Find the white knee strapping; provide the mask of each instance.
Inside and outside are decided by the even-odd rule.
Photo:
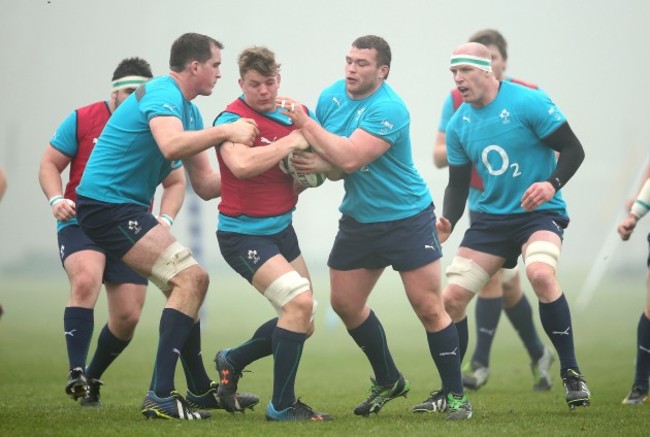
[[[465,257],[455,256],[452,261],[452,263],[446,270],[446,275],[450,284],[455,284],[464,288],[471,292],[476,293],[482,289],[489,279],[488,273],[471,260]]]
[[[560,249],[553,243],[546,241],[534,241],[527,246],[525,257],[525,265],[528,266],[534,262],[539,262],[547,264],[551,266],[555,269],[557,268],[558,261],[560,254]]]
[[[518,265],[511,269],[503,268],[502,267],[502,272],[501,283],[505,283],[513,279],[518,272],[519,268],[519,266]]]
[[[169,291],[171,288],[168,281],[181,271],[198,263],[192,256],[190,249],[186,248],[176,241],[163,251],[152,267],[151,275],[148,279],[164,292]]]
[[[292,300],[296,296],[299,294],[310,290],[310,282],[305,278],[301,277],[299,273],[295,271],[285,273],[270,284],[263,294],[271,303],[275,309],[279,316],[282,314],[282,307]]]

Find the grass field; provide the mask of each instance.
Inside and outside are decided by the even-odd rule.
[[[103,376],[102,409],[82,409],[63,394],[68,371],[62,327],[62,315],[69,291],[62,272],[51,280],[0,279],[0,300],[6,311],[0,322],[0,436],[53,435],[157,435],[161,436],[194,435],[482,435],[649,435],[650,406],[622,406],[621,401],[631,386],[634,367],[636,325],[645,299],[642,276],[603,282],[587,312],[573,315],[578,359],[592,391],[592,406],[571,411],[566,406],[556,360],[552,392],[534,393],[527,356],[506,317],[502,317],[491,358],[491,376],[487,385],[478,391],[468,393],[474,406],[474,418],[464,423],[449,423],[440,415],[414,415],[409,409],[441,384],[426,345],[425,334],[407,303],[396,274],[387,270],[370,300],[384,326],[397,364],[413,386],[407,399],[400,398],[386,405],[380,414],[366,419],[354,416],[351,410],[366,396],[369,386],[370,366],[335,316],[328,313],[327,276],[313,278],[320,307],[316,334],[307,342],[297,381],[297,395],[314,408],[334,414],[333,423],[266,423],[263,411],[271,393],[271,358],[253,364],[240,382],[240,390],[257,393],[262,401],[253,413],[231,415],[217,410],[211,420],[202,422],[146,421],[138,412],[149,383],[157,340],[158,321],[163,302],[162,294],[151,287],[139,329],[130,346]],[[245,342],[261,322],[274,315],[268,304],[231,273],[213,276],[204,310],[203,355],[210,374],[216,377],[212,361],[217,349]],[[562,278],[570,303],[583,278]],[[101,297],[95,315],[97,335],[106,318],[105,296]],[[179,367],[176,380],[178,390],[185,392],[185,381]],[[470,351],[473,344],[473,315],[470,319]],[[526,291],[535,309],[537,301]],[[550,343],[539,327],[545,343]]]

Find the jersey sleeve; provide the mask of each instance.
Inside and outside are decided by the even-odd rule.
[[[228,123],[232,123],[240,119],[242,117],[237,114],[236,114],[229,112],[223,112],[216,118],[213,124],[215,126],[217,126]]]
[[[404,105],[394,101],[385,101],[366,110],[361,119],[358,128],[362,129],[374,136],[381,138],[391,144],[395,144],[400,137],[402,128],[409,125],[410,121],[410,116]]]
[[[446,132],[448,124],[454,113],[452,94],[449,93],[443,104],[441,117],[438,129],[441,132]]]
[[[76,135],[77,127],[77,114],[75,110],[66,117],[66,118],[57,129],[54,135],[50,140],[50,144],[56,149],[68,157],[73,157],[76,155],[78,148],[78,144]]]
[[[560,126],[566,122],[566,117],[552,101],[547,94],[543,92],[536,91],[528,93],[523,102],[525,108],[520,112],[524,114],[526,123],[529,125],[538,138],[544,138],[551,134]]]
[[[462,147],[457,129],[457,124],[452,121],[456,119],[456,117],[452,117],[447,127],[446,140],[447,158],[449,165],[464,165],[470,162],[469,158]]]
[[[148,87],[145,83],[145,92],[139,101],[139,110],[146,116],[147,122],[156,117],[163,116],[173,116],[183,121],[182,113],[184,106],[183,98],[180,91],[175,90],[171,92],[169,88],[162,87],[158,86],[154,87]]]

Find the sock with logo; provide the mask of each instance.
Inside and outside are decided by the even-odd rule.
[[[464,319],[456,323],[455,324],[459,341],[459,353],[460,351],[459,357],[461,364],[463,360],[467,350],[468,344],[468,321],[466,316]]]
[[[296,376],[303,349],[304,344],[307,337],[305,333],[299,333],[276,327],[272,336],[272,346],[274,362],[274,377],[272,402],[276,411],[281,411],[293,405],[296,399],[294,389]]]
[[[387,341],[383,327],[373,311],[371,310],[369,316],[362,324],[348,332],[367,357],[373,369],[377,385],[385,386],[394,384],[399,379],[399,372],[395,365],[387,344]]]
[[[266,322],[260,326],[249,340],[241,345],[234,348],[229,351],[227,357],[228,362],[235,368],[241,370],[251,363],[259,359],[273,354],[272,343],[272,336],[278,321],[277,317]]]
[[[193,324],[189,335],[186,340],[180,355],[181,361],[186,378],[188,390],[196,394],[201,394],[207,392],[210,386],[211,380],[207,374],[202,358],[201,349],[201,330],[200,321]]]
[[[502,310],[502,304],[503,300],[501,297],[493,298],[482,298],[478,297],[475,308],[476,321],[477,343],[472,358],[472,362],[477,362],[488,368],[491,347]]]
[[[90,308],[76,307],[66,307],[64,311],[64,331],[67,349],[70,370],[78,367],[84,369],[94,327],[94,309]]]
[[[104,372],[128,345],[131,340],[122,340],[113,335],[106,324],[103,328],[99,335],[95,352],[90,364],[86,370],[86,376],[90,378],[100,379]]]
[[[459,338],[457,329],[457,325],[452,322],[445,328],[437,332],[427,332],[427,339],[429,350],[439,372],[442,384],[446,392],[452,392],[458,394],[462,394],[463,390],[460,367],[460,355]]]
[[[553,302],[547,303],[539,302],[539,310],[540,318],[543,328],[553,344],[558,354],[561,368],[560,370],[562,378],[565,378],[569,369],[574,369],[578,374],[580,372],[575,355],[573,336],[573,331],[570,310],[564,294]]]
[[[150,389],[159,397],[169,397],[174,388],[174,376],[176,365],[182,349],[195,323],[192,317],[188,316],[173,308],[165,308],[162,313],[159,328],[159,340],[158,347]]]
[[[533,320],[532,310],[526,296],[522,294],[521,299],[512,307],[505,310],[507,316],[524,344],[531,359],[531,363],[536,363],[542,356],[544,352],[544,347],[537,333]]]
[[[642,313],[637,329],[637,346],[636,367],[634,385],[639,387],[643,390],[647,392],[649,387],[650,367],[650,320]]]

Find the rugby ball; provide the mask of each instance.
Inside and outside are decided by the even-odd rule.
[[[292,176],[294,180],[298,182],[302,186],[308,188],[313,187],[317,187],[324,183],[326,179],[326,175],[323,173],[314,173],[306,174],[300,173],[296,170],[292,164],[291,159],[293,157],[293,153],[291,153],[281,160],[279,164],[282,171]]]

